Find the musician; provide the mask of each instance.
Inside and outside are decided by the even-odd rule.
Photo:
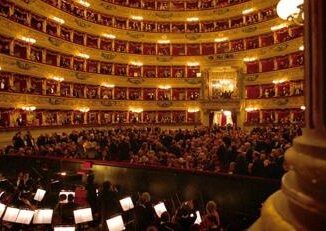
[[[73,211],[77,209],[77,205],[74,201],[74,195],[72,194],[68,194],[67,201],[68,199],[68,203],[63,204],[62,209],[62,215],[61,220],[63,224],[67,224],[67,225],[75,223],[74,222],[74,216]]]
[[[4,177],[2,173],[0,171],[0,199],[1,203],[2,201],[5,197],[5,193],[7,190],[9,186],[9,184],[8,180]]]
[[[24,174],[23,172],[19,172],[17,178],[16,183],[16,187],[18,190],[22,190],[24,186],[24,182],[23,180]]]

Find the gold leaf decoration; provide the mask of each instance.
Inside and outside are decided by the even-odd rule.
[[[58,47],[62,45],[63,43],[63,41],[59,39],[51,37],[49,37],[48,40],[51,44]]]
[[[109,10],[115,10],[117,7],[114,5],[110,4],[100,3],[100,7],[101,5],[104,9]]]
[[[259,75],[257,74],[253,75],[246,75],[245,78],[246,81],[256,81],[258,79]]]
[[[36,1],[34,0],[20,0],[23,2],[27,4],[30,4]]]
[[[222,8],[215,10],[211,13],[214,15],[219,14],[217,15],[221,15],[225,14],[230,11],[229,8]]]
[[[228,53],[224,54],[220,54],[216,55],[216,60],[222,60],[229,59],[233,59],[237,56],[236,55],[231,53]],[[211,59],[210,59],[211,61],[213,60]]]
[[[249,26],[251,27],[246,27],[241,30],[246,33],[250,33],[256,31],[257,29],[257,27],[255,26]]]
[[[78,72],[75,72],[75,77],[80,80],[85,80],[89,78],[89,75],[87,74],[82,73]]]
[[[90,27],[90,24],[87,23],[82,20],[78,19],[75,19],[75,22],[79,27],[86,28]]]
[[[168,62],[174,59],[173,58],[172,56],[159,56],[155,58],[158,60],[156,61],[164,62]]]
[[[185,78],[184,81],[190,84],[197,84],[202,83],[202,80],[204,79],[200,78]]]
[[[104,106],[111,107],[117,105],[117,102],[116,101],[108,100],[101,100],[101,104]]]
[[[278,52],[280,52],[286,50],[288,46],[288,44],[278,44],[278,45],[272,48],[274,50]]]
[[[137,39],[144,38],[144,34],[143,33],[133,32],[128,31],[127,30],[126,35],[132,38]]]
[[[200,34],[192,33],[190,34],[185,34],[185,38],[189,40],[192,40],[193,41],[198,39],[202,36]]]
[[[173,103],[171,102],[173,101],[158,101],[157,104],[159,107],[166,107],[164,108],[168,107],[171,107]]]
[[[167,18],[172,18],[173,17],[173,13],[171,12],[156,12],[155,14],[157,17],[166,19]]]
[[[18,60],[16,62],[16,66],[21,69],[26,70],[31,70],[29,69],[34,68],[37,66],[30,64],[30,63]]]
[[[49,103],[53,105],[56,105],[63,104],[65,100],[61,98],[56,98],[52,97],[50,98],[49,99]]]
[[[102,57],[105,59],[110,60],[114,59],[117,55],[118,54],[112,53],[102,52],[101,54],[101,58]]]
[[[276,99],[272,102],[275,102],[273,103],[279,106],[282,106],[288,104],[289,100],[290,99],[283,98],[279,98],[281,99]]]
[[[134,84],[138,85],[144,82],[145,80],[144,79],[132,78],[128,78],[128,80],[127,81],[133,84]]]

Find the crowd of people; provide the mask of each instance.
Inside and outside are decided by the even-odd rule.
[[[74,131],[69,134],[63,133],[44,134],[34,138],[29,131],[24,135],[19,131],[13,138],[13,144],[0,150],[0,154],[9,154],[47,156],[65,158],[90,159],[124,162],[135,165],[144,165],[196,171],[209,171],[213,172],[275,178],[280,178],[284,172],[283,163],[285,151],[291,146],[293,138],[301,134],[301,128],[297,125],[283,125],[279,127],[261,127],[254,128],[250,131],[245,131],[238,128],[215,126],[211,128],[199,128],[192,130],[162,130],[158,128],[117,128],[110,130],[106,129],[100,130],[95,129]]]

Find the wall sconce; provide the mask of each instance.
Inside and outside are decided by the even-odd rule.
[[[132,61],[131,60],[130,65],[139,66],[143,66],[143,63],[141,62]]]
[[[52,17],[53,20],[61,24],[64,24],[66,22],[64,20],[58,17]]]
[[[200,109],[198,108],[190,108],[186,111],[190,113],[195,113],[200,111]]]
[[[36,43],[36,40],[32,38],[23,36],[22,35],[21,40],[22,40],[28,43],[32,44]]]
[[[110,34],[104,33],[103,35],[105,38],[114,39],[116,38],[116,36],[112,34]]]
[[[143,109],[141,108],[131,108],[130,111],[134,113],[139,113],[143,112]]]
[[[131,19],[139,21],[143,20],[143,17],[141,16],[131,16]]]
[[[116,86],[112,84],[103,83],[102,86],[105,87],[109,88],[113,88]]]
[[[246,110],[244,111],[248,112],[257,111],[258,109],[254,107],[249,107],[244,109]]]
[[[257,58],[255,57],[246,57],[242,60],[245,62],[252,62],[257,60]]]
[[[243,10],[242,13],[244,15],[250,14],[251,13],[255,11],[255,9],[254,8],[250,8],[250,9]]]
[[[166,90],[171,88],[171,86],[167,85],[161,85],[157,88]]]
[[[22,106],[22,108],[21,109],[25,111],[32,111],[36,110],[36,107],[34,106]]]
[[[62,77],[56,76],[55,75],[52,79],[56,81],[60,82],[64,81],[64,78]]]
[[[303,104],[300,108],[300,109],[304,111],[306,108]]]
[[[229,40],[229,38],[225,37],[221,38],[215,38],[215,40],[214,41],[219,43],[220,42],[224,42]]]
[[[158,40],[158,43],[161,44],[169,44],[170,42],[170,40]]]
[[[80,108],[79,111],[85,113],[86,113],[91,109],[87,107],[82,107],[84,108]]]
[[[189,17],[191,18],[187,18],[188,23],[189,22],[192,22],[199,21],[199,18],[197,17]]]
[[[79,3],[79,4],[84,6],[85,7],[90,7],[90,3],[86,1],[82,0],[80,0],[76,2]]]
[[[89,59],[91,57],[87,54],[82,53],[78,53],[77,56],[78,56],[85,59]]]
[[[271,27],[271,31],[275,31],[288,27],[288,24],[286,23],[282,23],[284,24],[281,24],[274,26]]]
[[[199,63],[197,62],[189,62],[188,61],[187,66],[199,66]]]
[[[287,80],[282,79],[280,80],[273,80],[272,83],[274,84],[278,84],[283,83]]]

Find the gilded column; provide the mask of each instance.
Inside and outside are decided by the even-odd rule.
[[[322,0],[305,0],[304,7],[305,33],[305,105],[307,109],[305,112],[306,126],[301,137],[296,138],[293,143],[293,147],[286,152],[285,159],[289,170],[283,177],[281,190],[270,196],[264,204],[260,218],[249,230],[325,230],[326,224],[326,162],[326,85],[326,53],[325,32],[326,20],[325,16],[326,12],[326,2]]]

